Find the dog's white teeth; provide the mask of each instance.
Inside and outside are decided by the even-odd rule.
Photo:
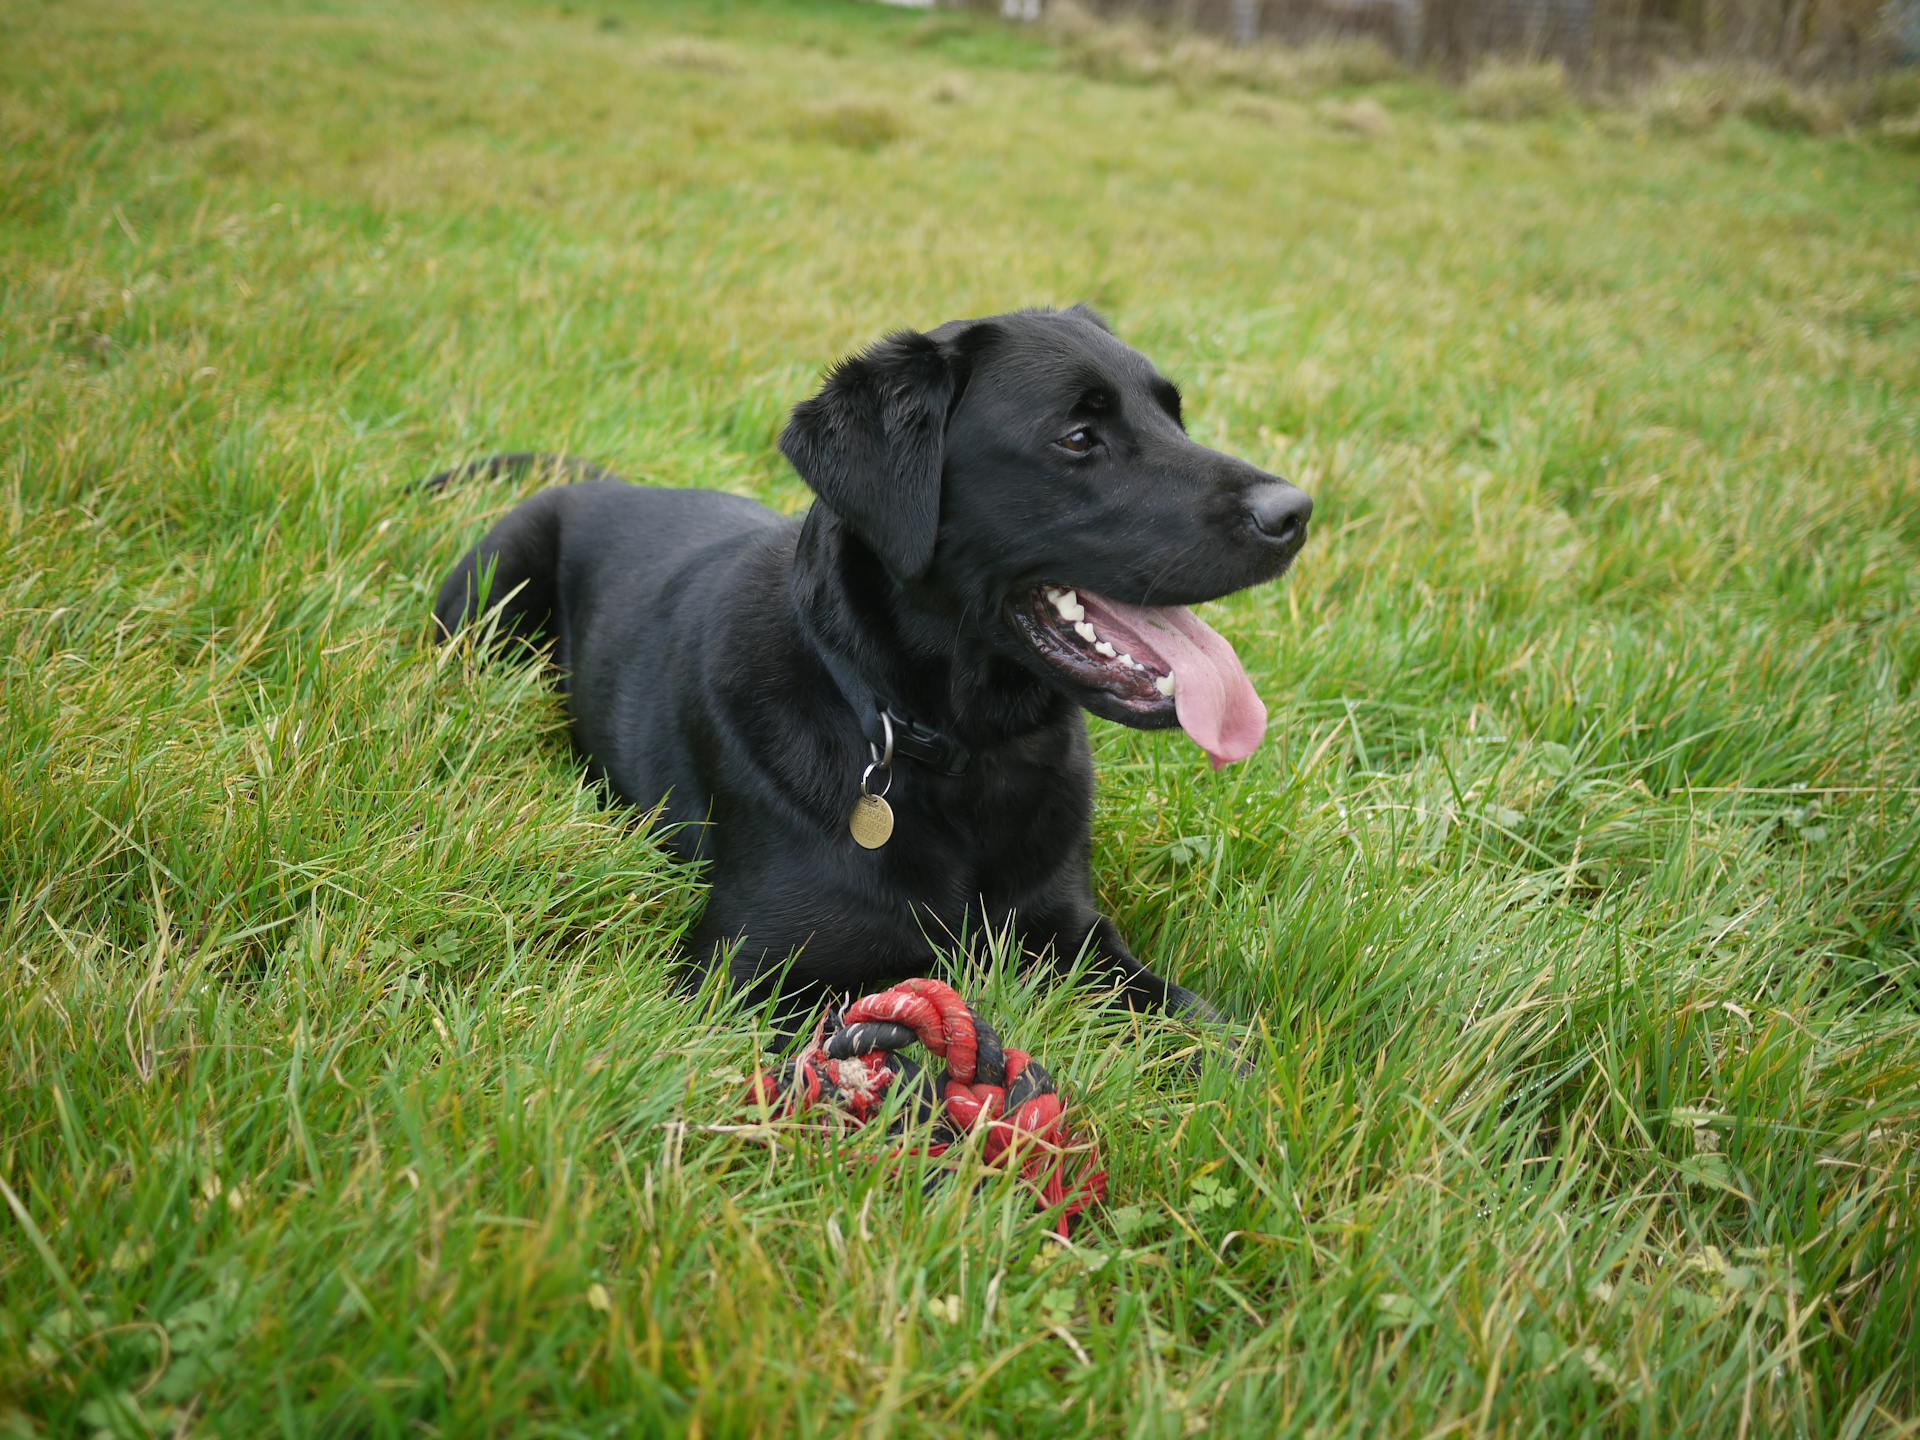
[[[1097,635],[1093,626],[1084,620],[1074,624],[1075,633],[1087,642],[1092,643],[1096,641]]]
[[[1145,668],[1137,663],[1130,654],[1122,653],[1117,657],[1119,662],[1135,669],[1142,669]]]
[[[1096,652],[1108,657],[1114,657],[1117,653],[1114,646],[1109,643],[1101,640],[1094,645]]]
[[[1056,589],[1048,592],[1048,598],[1062,618],[1070,622],[1079,622],[1085,618],[1085,607],[1079,602],[1075,591],[1070,589],[1060,590]]]
[[[1172,675],[1158,677],[1155,681],[1155,688],[1162,694],[1170,698],[1175,695],[1176,683]]]

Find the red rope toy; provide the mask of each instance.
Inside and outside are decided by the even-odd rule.
[[[902,1112],[908,1124],[932,1115],[934,1140],[923,1152],[936,1157],[977,1127],[987,1127],[981,1153],[987,1164],[1017,1163],[1023,1178],[1037,1189],[1043,1208],[1062,1207],[1056,1230],[1066,1238],[1072,1218],[1105,1196],[1107,1178],[1091,1148],[1076,1147],[1064,1123],[1064,1105],[1047,1070],[1023,1051],[1004,1048],[996,1032],[950,986],[932,979],[912,979],[827,1014],[809,1047],[774,1076],[757,1071],[745,1099],[783,1114],[797,1114],[825,1100],[863,1125],[879,1111],[888,1092],[896,1086],[910,1086],[916,1100]],[[898,1051],[916,1042],[948,1062],[940,1083]],[[1069,1177],[1069,1158],[1079,1161]]]

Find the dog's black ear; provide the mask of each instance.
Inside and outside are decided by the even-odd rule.
[[[946,423],[959,384],[955,354],[924,334],[903,330],[833,368],[820,392],[796,407],[778,445],[804,481],[873,548],[892,571],[903,578],[918,578],[931,563],[938,525]]]
[[[1068,309],[1065,314],[1083,319],[1109,334],[1113,334],[1112,328],[1100,314],[1084,303],[1078,303]]]

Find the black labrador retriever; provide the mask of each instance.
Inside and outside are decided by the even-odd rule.
[[[1028,949],[1063,967],[1085,950],[1128,1002],[1218,1018],[1212,1006],[1139,961],[1094,903],[1089,862],[1093,780],[1083,710],[1141,729],[1181,726],[1220,765],[1246,756],[1261,739],[1266,713],[1228,643],[1184,607],[1278,577],[1304,544],[1311,501],[1286,481],[1189,439],[1177,389],[1087,309],[1024,311],[894,335],[833,369],[819,393],[796,407],[779,445],[819,501],[798,521],[726,493],[641,487],[604,476],[538,493],[503,518],[448,576],[434,610],[439,633],[450,638],[497,602],[499,635],[548,646],[564,681],[576,750],[621,799],[646,808],[664,802],[672,850],[709,863],[712,896],[687,949],[695,964],[727,963],[734,982],[764,989],[785,969],[782,1003],[797,1005],[923,973],[933,959],[929,935],[960,936],[969,920],[1016,932]],[[524,468],[535,456],[482,461],[428,481]]]

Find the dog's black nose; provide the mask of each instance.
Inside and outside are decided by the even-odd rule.
[[[1277,545],[1297,546],[1303,542],[1312,508],[1312,501],[1305,493],[1288,483],[1276,480],[1259,483],[1247,492],[1246,499],[1254,524],[1261,533]]]

